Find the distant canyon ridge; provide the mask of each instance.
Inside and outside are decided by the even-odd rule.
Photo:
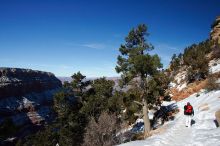
[[[21,127],[25,127],[20,129],[17,134],[21,137],[23,133],[24,136],[31,132],[30,129],[35,125],[42,125],[43,123],[52,121],[55,116],[52,109],[53,101],[53,97],[56,92],[58,92],[62,85],[61,81],[57,78],[56,78],[54,74],[47,72],[38,71],[29,69],[9,68],[0,68],[0,124],[4,122],[6,119],[10,119],[16,126]]]

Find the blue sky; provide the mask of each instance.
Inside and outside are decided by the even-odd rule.
[[[148,41],[154,45],[156,49],[151,53],[158,53],[166,68],[173,53],[181,53],[185,47],[209,38],[210,26],[218,14],[220,16],[220,1],[218,0],[130,0],[73,0],[69,1],[65,0],[0,0],[0,67],[9,67],[28,68],[52,72],[58,76],[70,76],[75,72],[80,71],[88,77],[111,76],[118,76],[114,69],[116,65],[119,45],[124,43],[124,39],[131,28],[135,27],[139,24],[144,23],[148,26],[148,30],[150,34]]]

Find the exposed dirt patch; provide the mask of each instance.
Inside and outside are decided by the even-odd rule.
[[[178,89],[173,88],[170,90],[172,95],[173,95],[172,98],[174,100],[179,101],[184,99],[195,93],[199,92],[200,90],[205,88],[207,84],[207,80],[202,80],[204,81],[199,81],[189,84],[187,88],[186,88],[181,91],[176,90]]]
[[[215,116],[219,126],[220,124],[220,108],[219,110],[215,112]]]
[[[198,110],[202,111],[206,111],[210,109],[208,104],[206,103],[203,104],[198,107]]]
[[[167,130],[167,126],[163,126],[154,130],[150,131],[150,135],[160,134],[165,132]]]

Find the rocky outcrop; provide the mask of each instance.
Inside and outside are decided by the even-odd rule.
[[[7,97],[14,96],[20,96],[28,93],[35,92],[43,92],[43,91],[57,88],[61,87],[61,82],[51,73],[39,71],[36,71],[28,69],[8,68],[0,68],[0,99]]]
[[[220,45],[220,16],[218,16],[212,25],[212,29],[210,35],[211,39],[217,41]]]
[[[215,112],[216,122],[217,120],[218,126],[219,128],[220,124],[220,108],[219,110]]]
[[[53,73],[32,70],[28,69],[8,68],[0,68],[0,123],[4,121],[4,119],[9,118],[13,121],[14,124],[20,126],[30,124],[41,124],[42,122],[46,122],[50,121],[54,117],[52,108],[53,100],[53,95],[60,89],[62,85],[60,80],[55,77]]]

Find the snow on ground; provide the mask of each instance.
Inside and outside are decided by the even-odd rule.
[[[187,87],[187,83],[183,83],[183,84],[177,86],[177,89],[180,91],[185,88]]]
[[[176,88],[180,91],[185,88],[187,87],[187,83],[185,82],[187,74],[187,71],[183,70],[186,68],[182,68],[184,69],[181,69],[177,75],[175,75],[174,80],[174,82],[172,82],[168,85],[172,88]]]
[[[176,116],[174,121],[167,122],[163,127],[166,128],[165,132],[159,133],[161,134],[154,135],[145,140],[142,140],[130,142],[120,145],[121,146],[220,146],[220,128],[217,128],[214,121],[215,119],[215,112],[220,109],[220,90],[214,91],[207,93],[204,91],[199,92],[200,96],[196,97],[197,94],[193,94],[188,98],[181,101],[177,103],[180,109],[180,111]],[[195,116],[192,118],[195,122],[191,128],[185,127],[185,118],[183,114],[183,107],[188,101],[194,106]]]
[[[180,84],[182,80],[185,80],[187,73],[185,70],[183,70],[179,72],[174,78],[174,80],[178,83],[176,84]]]
[[[153,118],[155,111],[154,110],[150,110],[148,113],[149,119],[153,119]]]
[[[176,87],[176,83],[172,82],[168,85],[172,88]]]
[[[209,69],[211,73],[215,73],[220,72],[220,59],[216,59],[218,60],[211,60],[209,63],[210,69]]]
[[[161,106],[168,106],[174,103],[176,103],[176,101],[163,101],[161,104]]]
[[[213,66],[210,68],[212,73],[216,73],[220,71],[220,64],[215,65],[217,66]]]

